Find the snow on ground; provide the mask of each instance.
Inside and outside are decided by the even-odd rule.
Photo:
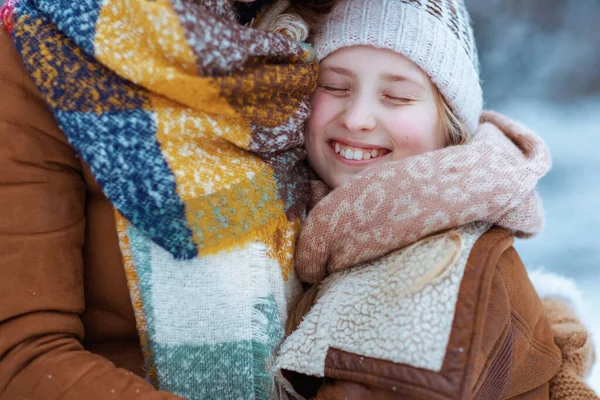
[[[531,101],[512,102],[495,108],[526,124],[543,138],[550,148],[553,158],[553,168],[541,182],[539,188],[546,209],[547,221],[544,232],[533,239],[519,240],[516,246],[525,264],[532,269],[543,266],[547,270],[553,271],[576,280],[585,302],[582,318],[593,334],[598,354],[600,350],[600,235],[598,231],[600,224],[600,97],[562,105]],[[600,366],[598,361],[588,382],[600,394]]]

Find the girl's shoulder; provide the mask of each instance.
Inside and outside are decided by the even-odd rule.
[[[281,369],[312,376],[346,380],[372,388],[388,390],[412,398],[460,398],[495,397],[493,391],[504,389],[512,397],[546,384],[560,367],[560,352],[555,346],[541,303],[513,246],[513,235],[508,230],[484,224],[470,224],[460,228],[432,236],[374,262],[333,275],[324,282],[317,300],[298,328],[284,343],[279,363]]]

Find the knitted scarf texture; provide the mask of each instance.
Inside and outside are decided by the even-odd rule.
[[[190,399],[265,399],[273,392],[270,368],[274,351],[282,339],[292,276],[295,237],[306,210],[307,172],[304,165],[303,124],[308,113],[307,96],[314,89],[316,68],[307,49],[282,35],[240,26],[230,0],[10,0],[2,11],[2,18],[27,68],[67,138],[87,164],[115,209],[119,238],[149,380],[159,388]]]
[[[544,222],[543,206],[535,188],[538,182],[550,168],[551,161],[549,152],[542,140],[522,125],[496,113],[484,111],[476,137],[465,145],[453,146],[402,160],[390,162],[366,169],[343,185],[327,194],[323,183],[312,182],[314,208],[310,212],[297,242],[295,270],[302,281],[318,283],[328,275],[366,261],[372,260],[404,247],[430,235],[478,221],[499,225],[513,231],[516,236],[525,237],[535,235],[542,230]]]

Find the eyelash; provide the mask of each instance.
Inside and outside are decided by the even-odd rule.
[[[343,94],[348,92],[348,89],[343,88],[339,88],[321,84],[318,85],[318,86],[323,89],[324,89],[329,92],[331,92],[335,94]]]
[[[398,97],[388,95],[384,95],[383,97],[393,102],[404,104],[407,104],[413,102],[414,100],[410,98]]]

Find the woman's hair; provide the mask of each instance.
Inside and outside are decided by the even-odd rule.
[[[285,334],[288,337],[292,332],[296,330],[303,318],[310,310],[317,299],[319,292],[320,284],[314,284],[300,295],[290,309],[286,325]]]
[[[466,143],[470,139],[471,135],[463,123],[451,109],[438,88],[433,83],[432,85],[438,116],[443,125],[447,141],[447,145],[458,145]]]
[[[314,32],[316,28],[324,17],[331,12],[334,7],[340,0],[291,0],[291,5],[294,9],[304,20],[309,26],[310,30]]]

